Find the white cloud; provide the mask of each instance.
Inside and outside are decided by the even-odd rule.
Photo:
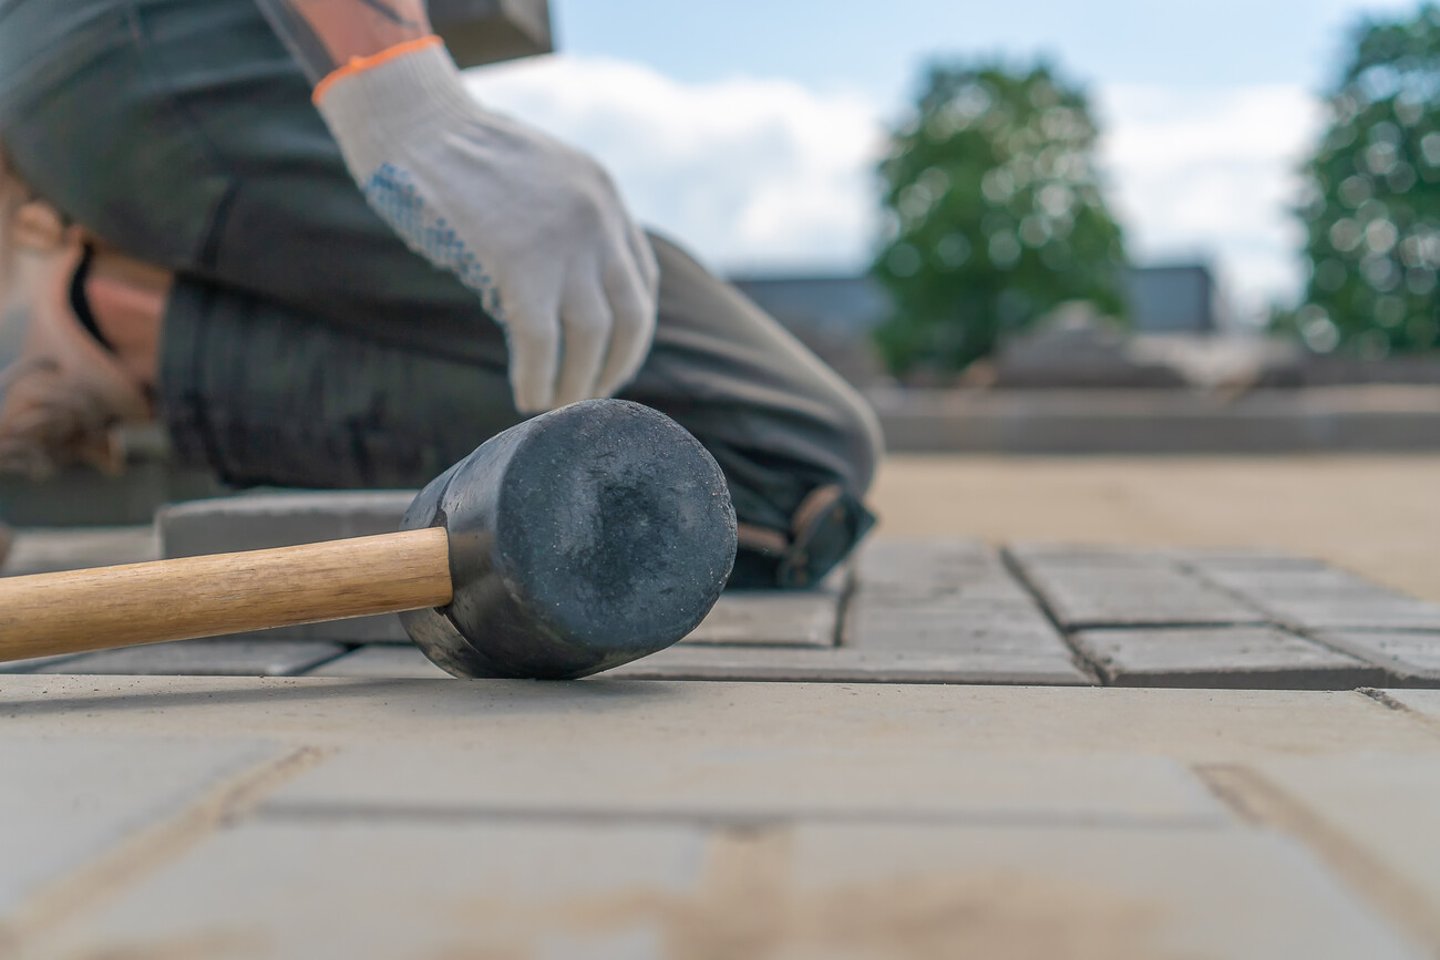
[[[1097,103],[1106,132],[1101,154],[1109,175],[1111,199],[1128,230],[1132,255],[1142,261],[1201,256],[1214,259],[1231,296],[1242,312],[1256,309],[1271,299],[1293,296],[1301,284],[1300,233],[1288,211],[1299,194],[1298,168],[1318,133],[1322,106],[1316,98],[1299,87],[1283,86],[1183,89],[1116,86],[1100,89]]]
[[[587,150],[608,166],[641,219],[678,236],[721,269],[855,269],[866,261],[876,226],[876,187],[872,172],[883,141],[883,107],[854,95],[817,93],[791,81],[741,78],[702,84],[681,84],[645,66],[610,60],[559,56],[471,72],[472,89],[488,104],[527,120]],[[1317,130],[1318,102],[1298,87],[1166,88],[1101,87],[1096,102],[1107,130],[1102,151],[1118,213],[1127,228],[1133,253],[1140,262],[1182,257],[1215,261],[1231,296],[1244,311],[1293,293],[1299,284],[1298,235],[1285,210],[1295,197],[1294,171]]]
[[[639,218],[681,238],[723,269],[855,268],[866,260],[874,229],[873,168],[884,140],[876,106],[855,96],[816,94],[789,80],[738,79],[691,85],[677,83],[646,67],[618,61],[561,56],[470,73],[472,90],[490,105],[528,121],[589,151],[610,169]]]

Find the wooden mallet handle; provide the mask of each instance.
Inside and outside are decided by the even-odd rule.
[[[449,605],[452,595],[447,531],[436,527],[377,536],[273,549],[0,579],[0,662],[219,635]]]

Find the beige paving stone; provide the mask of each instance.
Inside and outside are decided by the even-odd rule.
[[[80,736],[16,738],[8,727],[0,727],[0,954],[3,950],[4,921],[27,897],[101,856],[136,832],[171,818],[225,780],[279,757],[283,749],[244,739],[201,740],[170,737],[116,737],[93,725]]]
[[[206,675],[229,676],[290,676],[300,674],[343,653],[345,647],[327,643],[208,639],[160,644],[97,652],[40,666],[33,672],[93,675]]]
[[[613,670],[611,677],[676,680],[810,682],[905,683],[1086,684],[1094,681],[1074,663],[1067,648],[1054,637],[1039,637],[1032,643],[999,640],[949,644],[948,652],[940,647],[899,650],[845,648],[829,650],[715,648],[705,649],[681,645]]]
[[[1385,699],[1429,720],[1440,722],[1440,690],[1414,690],[1388,689],[1379,692]]]
[[[1060,956],[1088,960],[1298,957],[1390,960],[1420,956],[1322,870],[1308,854],[1281,836],[1246,830],[1103,830],[832,825],[736,832],[650,825],[400,820],[385,822],[260,822],[227,831],[40,946],[50,956],[205,954],[256,957],[720,957]]]
[[[1304,638],[1276,628],[1223,628],[1142,629],[1081,631],[1073,637],[1077,647],[1097,667],[1107,683],[1126,686],[1170,686],[1305,689],[1344,689],[1383,682],[1387,674],[1382,668],[1335,651]]]
[[[698,895],[705,863],[706,834],[694,828],[670,826],[425,822],[403,821],[386,823],[257,823],[220,833],[178,863],[150,877],[61,934],[32,944],[32,957],[214,957],[391,960],[395,958],[659,958],[667,956],[666,943]]]
[[[1409,912],[1413,923],[1428,932],[1430,948],[1440,954],[1440,762],[1417,763],[1414,758],[1377,752],[1346,757],[1343,763],[1317,757],[1275,757],[1256,764],[1253,769],[1268,783],[1280,789],[1302,811],[1287,823],[1284,809],[1276,814],[1282,825],[1322,848],[1331,848],[1337,860],[1364,859],[1358,866],[1377,893],[1396,901],[1396,909]],[[1320,824],[1310,822],[1308,814],[1319,816]]]
[[[1418,957],[1423,955],[1338,882],[1299,844],[1277,835],[1250,831],[1135,831],[803,826],[782,850],[788,873],[782,904],[787,919],[798,911],[812,922],[798,925],[842,951],[850,944],[903,944],[920,955],[1121,958]],[[828,929],[820,917],[850,917],[854,920]]]
[[[1359,693],[1064,687],[838,684],[684,683],[597,678],[576,682],[184,677],[85,677],[13,675],[0,677],[0,728],[9,736],[91,736],[98,728],[113,736],[260,737],[316,746],[393,743],[489,744],[542,753],[560,748],[592,757],[646,743],[668,755],[721,744],[730,749],[809,749],[836,743],[854,749],[901,750],[933,760],[960,750],[1014,755],[1129,754],[1170,757],[1185,762],[1237,762],[1274,753],[1333,754],[1380,749],[1434,759],[1440,745],[1432,727]]]
[[[1318,634],[1319,638],[1329,645],[1350,652],[1356,656],[1381,665],[1400,680],[1429,685],[1440,685],[1440,631],[1427,632],[1337,631]]]
[[[1228,813],[1184,766],[1162,758],[1130,756],[1006,756],[972,750],[948,752],[940,763],[931,751],[907,748],[903,743],[735,745],[690,739],[682,749],[677,739],[652,736],[592,755],[557,744],[531,751],[499,743],[352,747],[280,788],[260,809],[263,815],[382,816],[391,810],[429,815],[560,816],[620,816],[644,821],[678,819],[734,824],[812,818],[1054,824],[1217,825],[1226,821]]]

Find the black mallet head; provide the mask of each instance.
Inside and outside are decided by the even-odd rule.
[[[448,607],[401,614],[409,635],[432,661],[455,676],[566,679],[602,671],[668,647],[695,628],[719,598],[736,556],[736,520],[724,477],[711,455],[677,423],[648,407],[620,400],[595,400],[574,404],[529,420],[494,437],[423,489],[405,515],[404,529],[443,526],[448,532],[454,599]]]

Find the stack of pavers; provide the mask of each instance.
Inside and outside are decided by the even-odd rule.
[[[1400,595],[1318,561],[1263,551],[1127,549],[1023,543],[999,549],[971,541],[899,541],[881,537],[815,590],[796,593],[734,592],[726,595],[703,625],[679,645],[611,674],[643,679],[1151,686],[1311,689],[1440,685],[1440,606]],[[6,573],[263,548],[390,532],[413,497],[411,491],[350,493],[260,493],[175,505],[159,512],[154,529],[71,533],[34,531],[21,537]],[[410,643],[395,616],[289,628],[233,638],[192,641],[31,661],[0,667],[7,672],[384,677],[443,677]]]

